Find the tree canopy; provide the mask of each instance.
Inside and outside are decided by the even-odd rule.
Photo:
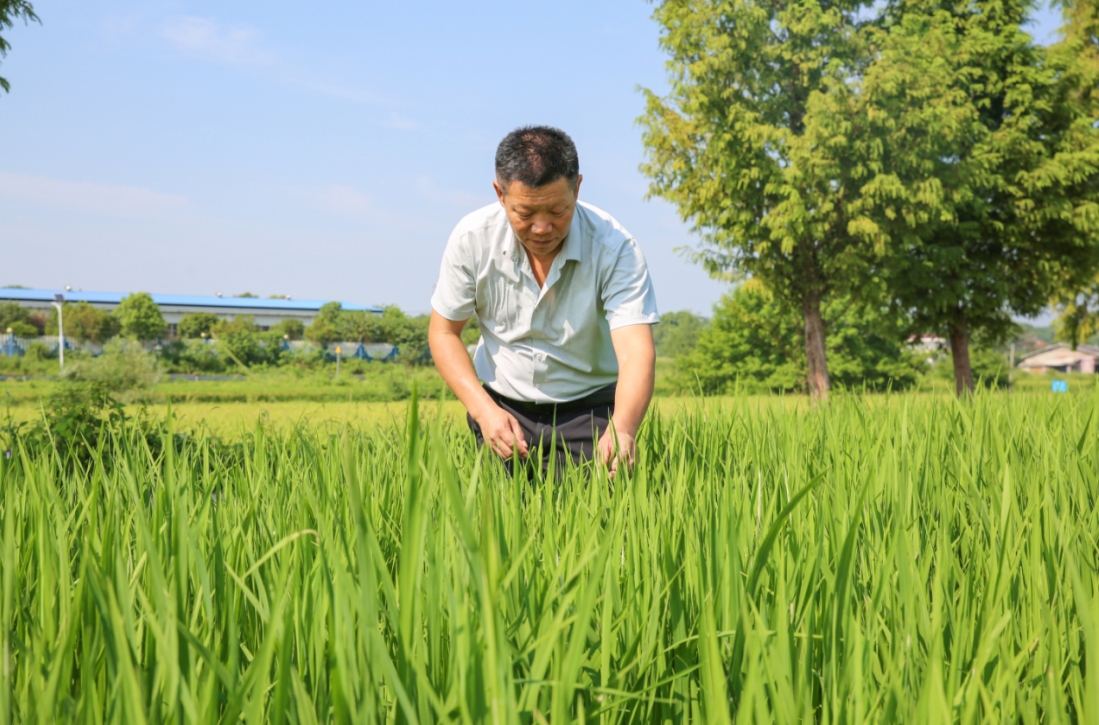
[[[948,4],[927,0],[902,0],[887,7],[884,27],[873,32],[881,52],[866,77],[867,112],[889,118],[912,139],[889,144],[888,181],[877,196],[890,213],[879,220],[893,240],[883,274],[896,310],[910,319],[912,332],[936,332],[949,338],[958,394],[974,389],[968,350],[973,335],[991,343],[1007,338],[1013,328],[1012,315],[1035,316],[1058,290],[1079,288],[1099,267],[1099,138],[1081,89],[1095,80],[1064,47],[1042,48],[1023,29],[1031,7],[1026,0]]]
[[[214,313],[202,312],[184,314],[177,326],[177,333],[179,337],[187,339],[201,338],[204,335],[209,336],[214,326],[218,324],[219,320],[218,316]]]
[[[869,4],[860,0],[841,0],[824,5],[814,0],[767,0],[750,4],[732,0],[667,0],[659,4],[654,15],[662,30],[661,44],[670,56],[670,92],[665,99],[647,91],[647,111],[641,119],[649,161],[641,167],[651,179],[650,193],[670,200],[702,236],[703,248],[695,255],[712,273],[758,277],[784,306],[798,311],[802,319],[809,388],[815,396],[825,397],[830,386],[822,308],[830,298],[857,296],[884,239],[866,212],[859,190],[873,171],[867,161],[881,156],[880,140],[859,117],[858,84],[869,58],[861,17]]]
[[[1099,209],[1096,205],[1099,147],[1091,95],[1098,79],[1080,53],[1083,41],[1066,41],[1046,51],[1022,30],[1032,6],[1025,0],[838,2],[767,0],[748,4],[733,0],[664,0],[655,12],[669,60],[671,91],[663,99],[650,92],[643,124],[651,193],[672,201],[701,235],[702,246],[693,256],[712,272],[736,280],[759,279],[780,309],[797,311],[802,320],[808,387],[819,398],[827,394],[830,380],[824,309],[838,299],[872,312],[889,304],[892,317],[908,321],[907,333],[939,332],[950,336],[959,392],[973,388],[967,350],[972,333],[989,340],[1008,334],[1011,314],[1035,314],[1057,290],[1077,288],[1099,265]]]
[[[0,0],[0,30],[11,28],[16,20],[22,19],[25,23],[41,21],[34,12],[33,5],[25,0]],[[9,42],[0,35],[0,58],[4,58],[11,47]],[[6,92],[10,91],[10,84],[5,78],[0,77],[0,87]]]
[[[67,302],[63,304],[63,324],[65,337],[81,341],[88,341],[102,344],[120,332],[121,327],[119,319],[107,311],[93,306],[84,300],[75,304]],[[50,309],[46,333],[50,335],[58,335],[58,315],[56,309]]]
[[[158,339],[166,334],[168,326],[157,304],[148,293],[138,292],[123,298],[120,304],[113,312],[121,324],[121,334],[128,338],[139,340],[153,340]]]

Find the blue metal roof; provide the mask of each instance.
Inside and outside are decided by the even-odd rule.
[[[150,295],[158,305],[193,307],[226,307],[276,311],[316,311],[329,302],[323,300],[273,299],[161,294]],[[121,293],[9,288],[0,288],[0,301],[53,302],[55,294],[62,294],[67,302],[78,302],[83,301],[102,304],[119,304],[128,294]],[[341,309],[351,311],[366,311],[380,313],[384,311],[381,307],[363,305],[355,303],[341,302]]]

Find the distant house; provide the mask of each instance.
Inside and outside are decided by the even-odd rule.
[[[178,324],[184,315],[195,312],[213,313],[222,319],[230,319],[239,315],[250,315],[263,331],[287,319],[297,319],[309,326],[326,301],[312,300],[253,298],[151,294],[169,326],[169,334],[175,335]],[[33,310],[48,311],[56,293],[63,293],[67,302],[86,302],[95,307],[110,311],[116,308],[127,294],[113,293],[13,288],[0,288],[0,302],[14,302]],[[344,302],[341,309],[353,311],[383,312],[382,308]]]
[[[1074,350],[1066,343],[1055,343],[1044,347],[1023,357],[1017,365],[1021,369],[1035,373],[1045,373],[1051,371],[1066,373],[1075,372],[1095,374],[1099,360],[1099,347],[1081,344]]]

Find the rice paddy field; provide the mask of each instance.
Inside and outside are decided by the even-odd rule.
[[[961,402],[938,396],[838,396],[828,405],[766,398],[659,407],[643,429],[636,469],[611,481],[599,467],[507,477],[499,463],[478,452],[458,417],[436,403],[412,404],[379,418],[253,420],[234,440],[177,419],[159,439],[126,429],[100,438],[94,450],[17,444],[0,461],[0,722],[109,723],[979,723],[1099,723],[1099,478],[1098,393],[983,395]]]

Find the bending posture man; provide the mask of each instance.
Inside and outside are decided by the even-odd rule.
[[[453,231],[444,252],[439,281],[433,295],[429,342],[433,357],[445,381],[468,410],[467,419],[478,440],[504,458],[539,454],[548,466],[550,457],[605,461],[614,475],[620,460],[631,466],[635,453],[635,437],[653,393],[655,355],[651,327],[658,319],[654,293],[644,258],[634,238],[605,212],[577,200],[581,181],[576,147],[566,133],[551,127],[523,127],[507,135],[496,150],[494,188],[500,202],[468,214]],[[478,319],[482,336],[472,361],[459,335],[473,313]]]

